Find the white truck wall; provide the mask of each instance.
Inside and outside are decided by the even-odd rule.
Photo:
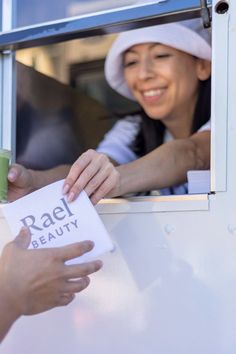
[[[78,296],[72,304],[65,308],[59,308],[37,316],[22,318],[15,324],[1,347],[1,354],[55,354],[91,354],[95,353],[118,354],[235,354],[236,348],[236,163],[236,145],[236,2],[231,0],[229,14],[214,15],[215,35],[218,57],[212,66],[215,71],[217,86],[213,92],[213,101],[216,123],[213,123],[212,184],[216,193],[203,196],[171,197],[131,201],[119,200],[104,201],[97,208],[116,245],[115,251],[103,257],[104,269],[93,276],[90,287]],[[226,85],[220,86],[222,71],[226,76]],[[227,25],[227,39],[220,35],[225,31]],[[226,106],[222,111],[222,105],[226,96]],[[220,69],[218,60],[226,66]],[[223,131],[221,136],[218,123]]]

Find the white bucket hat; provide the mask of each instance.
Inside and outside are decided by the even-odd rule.
[[[153,26],[129,31],[121,33],[113,43],[106,58],[105,65],[105,76],[110,86],[116,91],[122,95],[130,99],[135,100],[125,81],[123,70],[123,53],[134,45],[144,43],[153,42],[164,44],[192,55],[196,57],[211,61],[211,35],[209,31],[203,27],[201,19],[194,19],[173,23]]]

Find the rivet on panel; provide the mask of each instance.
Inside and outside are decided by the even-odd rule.
[[[236,225],[234,224],[229,224],[228,227],[229,234],[230,232],[232,235],[236,235]]]
[[[165,231],[168,235],[172,233],[173,233],[174,229],[174,226],[170,224],[166,224],[168,225],[165,225],[164,229]]]

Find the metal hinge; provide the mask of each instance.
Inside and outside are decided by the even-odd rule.
[[[209,8],[207,4],[207,0],[200,0],[200,4],[201,8],[200,12],[203,22],[204,27],[207,28],[211,27],[211,22],[212,18],[211,17],[211,13]]]

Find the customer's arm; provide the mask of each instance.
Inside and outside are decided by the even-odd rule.
[[[95,261],[77,265],[65,265],[66,261],[80,256],[93,248],[93,244],[90,240],[58,248],[28,250],[27,248],[30,242],[30,236],[28,230],[22,230],[15,240],[7,245],[4,249],[0,259],[0,343],[10,328],[14,321],[18,319],[21,315],[30,315],[42,312],[58,306],[64,306],[70,303],[76,294],[86,288],[89,284],[89,280],[88,275],[100,269],[102,265],[101,261]]]
[[[119,174],[119,181],[116,186],[109,194],[110,197],[121,196],[128,193],[146,191],[154,189],[159,189],[176,185],[186,182],[188,170],[200,170],[209,169],[210,165],[210,130],[199,132],[186,139],[177,139],[164,144],[143,157],[131,163],[116,167]]]

